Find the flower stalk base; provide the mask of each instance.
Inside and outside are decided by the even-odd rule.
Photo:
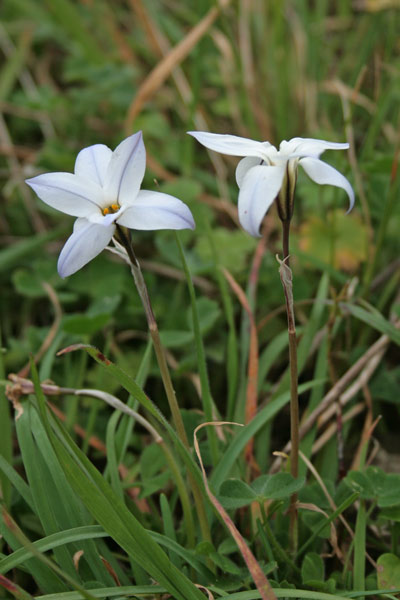
[[[133,249],[130,238],[117,224],[118,241],[126,250],[135,284],[137,289],[144,309],[158,364],[164,387],[177,433],[184,446],[188,449],[190,448],[183,422],[179,409],[168,366],[164,349],[162,345],[156,320],[153,311],[148,291],[140,266]],[[211,541],[211,537],[201,491],[194,477],[188,471],[188,478],[195,502],[203,538],[208,541]]]
[[[295,322],[292,282],[292,272],[288,264],[289,257],[288,253],[290,221],[283,221],[284,241],[283,245],[285,257],[283,261],[277,259],[280,264],[279,272],[284,292],[287,316],[288,328],[289,354],[290,376],[290,413],[291,447],[290,462],[291,474],[294,478],[298,478],[299,446],[299,417],[298,392],[297,340]],[[297,504],[297,495],[296,493],[291,496],[290,507],[290,536],[291,550],[294,555],[296,551],[298,543]]]

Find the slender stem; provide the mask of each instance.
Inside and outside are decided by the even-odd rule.
[[[186,448],[190,448],[183,422],[179,409],[168,366],[164,349],[162,345],[156,320],[153,312],[147,287],[138,261],[136,257],[132,246],[131,241],[121,228],[117,224],[118,239],[126,250],[129,258],[132,273],[145,313],[164,387],[177,433],[181,441]],[[192,491],[199,519],[200,526],[204,540],[211,541],[211,536],[203,499],[201,491],[197,482],[191,473],[188,472],[189,483]]]
[[[118,228],[119,238],[127,251],[131,264],[131,268],[134,279],[145,313],[157,360],[168,401],[177,432],[183,444],[189,449],[189,444],[177,401],[166,359],[165,352],[161,342],[158,327],[153,311],[146,284],[138,261],[135,255],[130,241],[120,228]]]
[[[285,262],[288,267],[290,266],[289,259],[289,243],[290,229],[290,225],[291,221],[289,220],[284,220],[282,221],[283,233],[282,239],[283,251],[283,258]]]
[[[298,395],[297,343],[292,286],[292,273],[288,263],[289,261],[289,246],[290,220],[283,220],[283,247],[284,261],[280,261],[280,267],[279,271],[284,291],[288,326],[289,354],[290,376],[290,417],[291,439],[291,448],[290,463],[292,476],[298,478],[299,446],[299,418]],[[291,549],[294,555],[298,544],[298,534],[297,511],[296,507],[297,501],[297,494],[295,493],[291,496],[290,507],[290,533]]]

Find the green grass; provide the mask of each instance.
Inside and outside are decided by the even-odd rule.
[[[204,597],[202,589],[227,600],[248,600],[261,597],[241,552],[208,496],[193,449],[193,431],[207,421],[244,421],[249,399],[248,379],[258,368],[256,416],[243,427],[210,427],[200,436],[200,450],[212,493],[220,500],[277,596],[329,600],[398,594],[400,587],[397,538],[400,515],[398,360],[400,340],[399,253],[400,249],[399,158],[399,11],[394,2],[229,1],[215,12],[213,0],[193,2],[3,0],[0,9],[0,286],[0,480],[3,517],[0,521],[0,586],[4,597],[50,599],[163,597],[186,600]],[[72,171],[77,152],[98,142],[114,148],[123,138],[141,128],[148,157],[143,188],[172,194],[188,204],[196,221],[196,231],[170,232],[133,231],[133,245],[147,284],[190,447],[186,448],[174,428],[141,303],[127,265],[106,251],[65,281],[56,274],[57,257],[72,228],[72,219],[42,204],[23,180],[48,171]],[[346,194],[332,187],[318,186],[299,173],[291,235],[291,261],[298,340],[300,416],[307,429],[299,446],[319,477],[301,461],[299,482],[291,482],[282,496],[268,495],[257,478],[277,472],[289,474],[290,394],[286,317],[276,255],[281,255],[281,224],[274,206],[265,219],[265,249],[237,225],[236,158],[209,153],[184,132],[206,127],[214,133],[228,133],[274,143],[297,136],[352,142],[352,152],[327,152],[323,158],[350,179],[356,191],[356,207],[348,216]],[[293,551],[289,538],[290,489],[299,489],[299,551]],[[161,62],[205,17],[210,19],[196,43],[172,55],[174,63]],[[123,413],[93,395],[74,394],[81,388],[109,393],[132,410]],[[245,292],[257,330],[257,348],[250,353],[250,323],[238,286]],[[129,120],[146,80],[154,82],[138,112]],[[140,411],[151,427],[143,427],[131,411]],[[161,64],[163,70],[157,82],[150,75]],[[318,420],[312,417],[322,402],[325,410]],[[223,270],[231,274],[237,284],[230,286]],[[13,383],[10,373],[27,378]],[[56,354],[67,346],[78,351]]]

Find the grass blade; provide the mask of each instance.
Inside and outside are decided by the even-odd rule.
[[[32,376],[39,403],[41,416],[47,433],[68,481],[92,515],[110,536],[158,582],[164,585],[169,592],[179,600],[199,600],[203,597],[200,591],[169,560],[164,552],[121,501],[94,466],[75,444],[67,432],[60,423],[54,423],[58,431],[56,435],[50,424],[43,395],[34,365],[32,362]]]

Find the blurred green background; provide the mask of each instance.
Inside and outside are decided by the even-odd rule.
[[[1,182],[0,243],[1,327],[7,372],[23,369],[31,352],[39,358],[41,379],[52,378],[62,385],[112,387],[91,364],[87,371],[84,356],[55,360],[55,351],[71,342],[92,341],[134,374],[143,354],[147,338],[145,318],[127,269],[106,251],[70,279],[61,281],[56,271],[57,256],[72,227],[73,219],[46,207],[24,183],[24,179],[46,171],[72,171],[77,151],[96,142],[114,147],[129,134],[142,128],[148,156],[144,188],[168,191],[189,204],[197,222],[197,230],[181,235],[197,287],[212,384],[221,412],[225,406],[226,327],[215,265],[223,265],[246,288],[257,242],[238,228],[236,209],[235,158],[211,155],[184,132],[200,128],[273,142],[298,136],[350,142],[351,152],[326,153],[323,158],[348,177],[356,190],[356,208],[348,216],[346,194],[334,188],[317,186],[300,173],[293,226],[292,247],[299,324],[306,324],[311,303],[323,272],[330,275],[330,300],[340,296],[367,300],[388,319],[398,302],[400,231],[400,204],[398,200],[400,14],[398,1],[231,0],[219,3],[203,0],[185,2],[150,0],[3,0],[0,9],[0,178]],[[133,239],[150,291],[183,406],[198,405],[191,389],[196,368],[187,291],[173,234],[169,232],[134,232]],[[272,209],[265,222],[266,244],[253,302],[258,323],[283,304],[275,256],[280,250],[280,223]],[[338,373],[347,366],[376,338],[376,331],[361,322],[348,319],[334,342]],[[397,383],[396,354],[392,354],[376,388],[395,402],[390,390]],[[281,312],[260,329],[260,349],[285,328],[285,315]],[[277,355],[271,380],[280,374],[287,358]],[[76,408],[68,407],[70,424],[76,417]],[[242,311],[235,298],[236,321]],[[342,289],[350,283],[351,296]],[[161,384],[154,379],[154,394]]]

